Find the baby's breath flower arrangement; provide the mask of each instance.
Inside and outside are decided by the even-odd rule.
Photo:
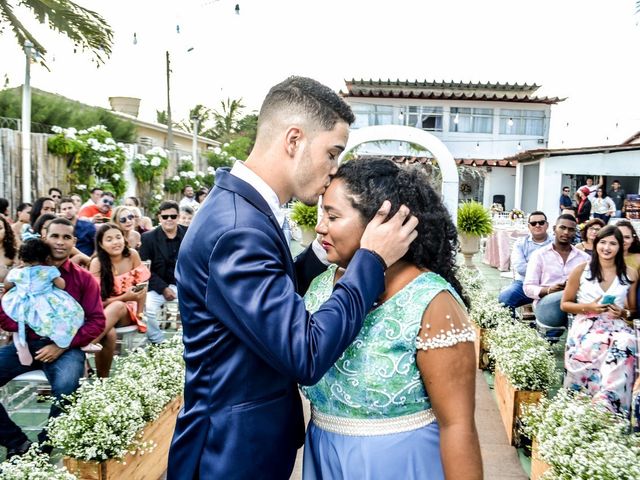
[[[497,327],[500,322],[507,322],[511,320],[511,315],[508,309],[495,298],[495,294],[491,294],[483,290],[477,290],[470,297],[470,302],[469,317],[480,329],[491,329]]]
[[[495,362],[496,366],[516,389],[532,391],[545,391],[559,379],[556,370],[555,359],[547,341],[539,336],[536,331],[527,326],[510,320],[500,322],[497,327],[489,331],[488,340],[490,350],[489,355]]]
[[[476,269],[462,268],[458,268],[456,272],[456,276],[466,294],[471,298],[483,289],[484,285],[484,279],[481,273]]]
[[[117,359],[115,367],[116,372],[112,377],[82,384],[75,393],[67,397],[69,403],[62,406],[63,412],[60,416],[51,419],[48,424],[50,443],[64,451],[65,455],[79,459],[100,461],[112,458],[121,459],[128,453],[142,453],[152,450],[154,446],[141,442],[142,430],[146,423],[156,419],[166,404],[182,393],[184,378],[183,348],[180,336],[175,336],[169,341],[138,350],[126,357]]]
[[[603,407],[592,403],[591,398],[584,394],[577,394],[561,389],[553,399],[542,399],[540,403],[534,406],[525,406],[523,414],[523,431],[530,437],[535,438],[539,446],[538,453],[541,459],[551,467],[545,475],[543,479],[566,480],[636,480],[640,478],[640,436],[628,433],[629,427],[627,419],[609,412]]]
[[[25,455],[15,456],[7,461],[0,463],[0,480],[77,480],[76,476],[70,473],[63,467],[58,467],[50,463],[49,456],[40,452],[37,445],[33,445]]]

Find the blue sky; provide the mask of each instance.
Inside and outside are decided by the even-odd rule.
[[[640,68],[636,57],[640,47],[640,15],[634,13],[634,0],[597,1],[593,0],[450,0],[443,2],[412,0],[383,1],[347,0],[190,0],[174,1],[127,0],[82,0],[78,3],[101,13],[116,31],[112,58],[97,70],[86,54],[74,54],[71,43],[41,26],[32,27],[49,48],[50,73],[38,66],[32,67],[32,85],[92,104],[108,107],[108,97],[120,95],[142,97],[141,118],[155,120],[155,110],[166,109],[165,50],[172,52],[172,107],[176,120],[186,117],[189,108],[198,103],[214,107],[225,97],[242,98],[249,109],[257,109],[269,87],[291,74],[309,75],[338,90],[344,88],[343,78],[383,78],[534,83],[542,85],[539,95],[568,97],[567,101],[554,108],[551,129],[551,147],[616,144],[640,129]],[[0,77],[7,76],[12,87],[23,83],[24,62],[9,31],[0,36]],[[234,15],[235,3],[240,3],[241,15]],[[134,31],[139,43],[132,44]]]

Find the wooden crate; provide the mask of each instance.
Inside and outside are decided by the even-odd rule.
[[[541,460],[539,456],[539,446],[534,438],[532,444],[531,465],[531,469],[530,480],[539,480],[546,471],[550,468],[548,464]]]
[[[474,341],[476,357],[476,364],[478,369],[484,370],[488,369],[490,361],[489,354],[489,348],[487,338],[488,329],[483,329],[475,325],[474,326],[476,337],[475,341]]]
[[[166,471],[168,463],[168,453],[178,412],[182,405],[183,397],[177,397],[165,407],[158,418],[145,426],[142,441],[154,441],[157,445],[152,452],[141,455],[134,455],[128,454],[121,463],[113,459],[101,462],[93,461],[84,461],[69,457],[63,459],[64,466],[81,480],[156,480]]]
[[[521,391],[516,389],[496,366],[494,386],[500,413],[510,444],[514,445],[519,436],[516,426],[516,419],[521,417],[522,410],[523,405],[538,403],[542,396],[542,392]]]

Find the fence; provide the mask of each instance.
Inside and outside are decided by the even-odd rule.
[[[52,154],[48,152],[47,143],[50,134],[38,133],[31,133],[31,168],[32,182],[31,195],[33,200],[47,194],[49,188],[54,187],[60,188],[64,192],[68,192],[70,187],[67,177],[68,168],[65,159]],[[7,128],[0,128],[0,197],[9,199],[11,212],[13,214],[16,206],[22,201],[22,178],[21,163],[22,153],[21,132]],[[134,153],[146,151],[149,147],[140,145],[127,146],[127,151]],[[177,161],[171,163],[165,174],[165,178],[175,175],[177,170]],[[131,175],[127,176],[130,185],[129,192],[136,192],[135,178]],[[189,152],[176,151],[175,158],[191,153]],[[174,199],[178,195],[166,194],[166,199]]]

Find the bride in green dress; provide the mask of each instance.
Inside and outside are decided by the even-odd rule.
[[[323,197],[323,217],[316,230],[332,266],[313,281],[305,297],[308,311],[315,312],[329,296],[358,247],[364,228],[384,200],[390,200],[395,210],[404,203],[419,220],[418,236],[403,259],[386,270],[385,291],[366,319],[359,335],[317,385],[302,388],[312,404],[312,416],[305,445],[303,479],[446,479],[466,480],[482,478],[482,463],[474,419],[475,395],[474,333],[466,314],[466,300],[456,276],[457,232],[440,197],[430,186],[423,171],[401,167],[388,160],[351,160],[340,167]]]

